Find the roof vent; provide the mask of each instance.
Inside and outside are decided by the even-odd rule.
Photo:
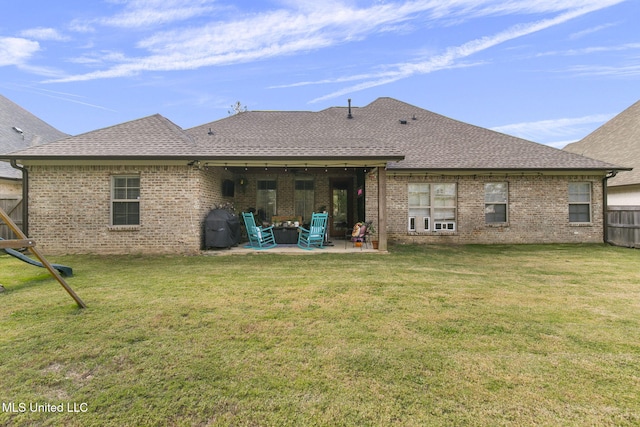
[[[351,110],[351,99],[348,99],[348,113],[347,117],[348,119],[352,119],[353,118]]]
[[[407,124],[407,120],[401,119],[399,120],[400,124],[406,125]]]
[[[212,131],[212,128],[209,128],[208,133],[208,135],[214,135],[214,131]]]
[[[13,126],[12,129],[18,133],[22,134],[24,133],[23,130],[15,126]]]

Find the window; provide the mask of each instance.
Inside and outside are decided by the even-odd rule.
[[[416,232],[435,231],[455,231],[456,211],[456,184],[452,183],[448,184],[438,184],[410,183],[408,189],[409,213],[408,230]]]
[[[485,221],[487,224],[500,223],[507,223],[508,183],[485,183]]]
[[[309,221],[314,208],[313,209],[314,201],[314,180],[310,178],[308,179],[296,179],[295,182],[294,198],[295,208],[295,215],[303,218],[303,221]]]
[[[259,180],[257,183],[257,201],[256,205],[258,217],[261,221],[270,221],[272,216],[276,216],[276,192],[277,184],[275,180]]]
[[[111,221],[113,226],[123,226],[140,225],[140,176],[112,176],[112,185],[111,204],[112,208]]]
[[[408,190],[409,210],[409,220],[408,231],[430,231],[428,226],[430,216],[431,200],[430,192],[431,186],[430,184],[409,184]]]
[[[569,222],[578,223],[587,223],[591,221],[590,211],[591,213],[591,183],[586,182],[578,182],[574,183],[569,183]]]

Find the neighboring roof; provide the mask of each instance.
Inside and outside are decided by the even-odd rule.
[[[365,107],[334,107],[315,112],[248,111],[186,130],[180,128],[161,116],[157,115],[72,137],[39,147],[11,154],[15,158],[92,158],[109,159],[142,158],[150,159],[189,158],[203,160],[226,160],[324,159],[337,165],[349,159],[385,159],[390,169],[471,170],[605,170],[617,169],[613,165],[454,120],[391,98],[380,98]],[[350,110],[353,118],[347,118]]]
[[[8,153],[13,151],[25,149],[40,144],[47,143],[68,136],[67,134],[59,131],[0,94],[0,154]],[[5,162],[0,162],[0,178],[21,179],[21,173]]]
[[[640,100],[579,141],[568,145],[563,149],[568,152],[575,153],[604,161],[635,168],[633,170],[621,173],[609,180],[608,185],[613,186],[640,184]]]

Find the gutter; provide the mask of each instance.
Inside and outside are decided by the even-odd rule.
[[[609,241],[608,222],[608,180],[616,176],[619,171],[612,170],[604,177],[602,181],[603,189],[603,239],[604,243],[609,244],[613,244]]]
[[[22,172],[22,201],[23,205],[22,224],[22,228],[24,235],[29,236],[28,228],[29,224],[28,221],[29,217],[28,202],[28,170],[24,167],[17,165],[16,159],[10,159],[10,165],[14,168]]]

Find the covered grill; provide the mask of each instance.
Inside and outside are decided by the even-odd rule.
[[[227,248],[238,245],[241,235],[241,230],[240,221],[237,215],[231,211],[226,209],[213,209],[208,214],[204,222],[204,240],[203,249],[216,248]]]

